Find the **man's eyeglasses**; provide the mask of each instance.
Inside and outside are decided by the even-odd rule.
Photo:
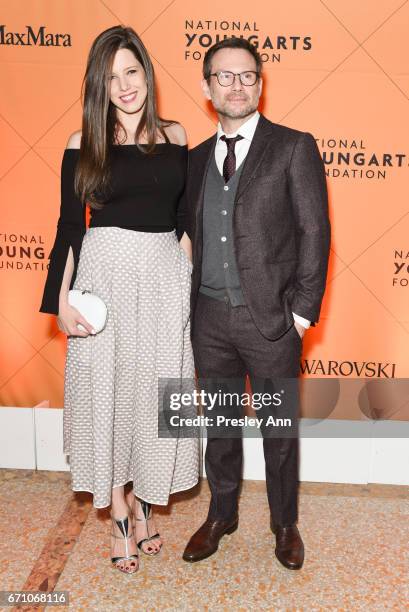
[[[220,71],[216,73],[211,73],[210,76],[216,76],[218,82],[220,86],[226,87],[231,86],[234,82],[236,76],[238,76],[242,85],[245,86],[253,86],[257,81],[259,77],[259,73],[255,71],[247,71],[239,73],[234,73],[230,71]]]

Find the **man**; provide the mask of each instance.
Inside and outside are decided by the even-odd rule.
[[[196,368],[200,379],[233,378],[244,381],[247,373],[252,381],[279,378],[297,379],[303,335],[311,323],[317,322],[325,286],[330,237],[325,175],[319,151],[312,135],[272,123],[257,111],[262,88],[261,59],[254,46],[244,39],[230,38],[216,44],[208,50],[204,59],[202,89],[212,103],[219,117],[218,133],[192,150],[186,192],[190,217],[190,233],[193,244],[193,264],[191,307],[192,339]],[[205,464],[211,495],[208,518],[190,540],[184,552],[183,559],[192,562],[201,560],[216,552],[220,539],[235,530],[238,524],[238,498],[242,467],[242,437],[208,437]],[[275,553],[280,562],[289,569],[300,569],[304,558],[303,542],[296,525],[298,517],[298,437],[269,437],[263,432],[267,490],[272,530],[276,537]]]

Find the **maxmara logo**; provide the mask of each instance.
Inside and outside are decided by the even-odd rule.
[[[46,26],[41,26],[37,28],[27,25],[25,32],[14,32],[6,30],[6,25],[0,25],[0,45],[24,46],[71,47],[71,35],[66,33],[52,33],[46,31]]]

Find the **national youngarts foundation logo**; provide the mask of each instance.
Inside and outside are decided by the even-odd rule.
[[[9,232],[11,233],[0,233],[0,270],[4,271],[11,270],[16,271],[31,272],[44,271],[48,269],[48,259],[46,259],[44,237],[41,235],[25,234]]]
[[[406,153],[402,151],[378,151],[373,149],[361,139],[347,138],[335,138],[317,138],[316,141],[321,153],[322,158],[325,166],[326,175],[331,178],[354,179],[367,179],[382,180],[386,179],[391,169],[397,169],[408,168],[408,157]]]
[[[403,287],[408,288],[409,284],[409,251],[406,247],[405,249],[400,248],[394,250],[394,259],[393,263],[394,271],[392,282],[393,287]]]
[[[312,47],[312,40],[311,36],[289,33],[271,33],[267,34],[261,31],[257,22],[252,21],[208,20],[203,20],[186,19],[184,23],[184,33],[185,39],[184,60],[189,61],[202,61],[208,48],[221,40],[235,36],[247,39],[255,45],[261,56],[262,61],[279,63],[286,54],[297,52],[309,52]]]

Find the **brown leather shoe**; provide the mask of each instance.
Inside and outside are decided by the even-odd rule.
[[[192,536],[187,545],[183,554],[183,560],[190,562],[194,562],[202,560],[212,555],[217,551],[220,539],[225,535],[233,533],[238,528],[238,519],[237,516],[234,520],[229,522],[207,519],[204,523]]]
[[[282,565],[288,569],[299,569],[302,567],[304,559],[304,545],[297,527],[296,524],[285,526],[278,526],[271,523],[271,528],[276,537],[276,542],[275,555]]]

